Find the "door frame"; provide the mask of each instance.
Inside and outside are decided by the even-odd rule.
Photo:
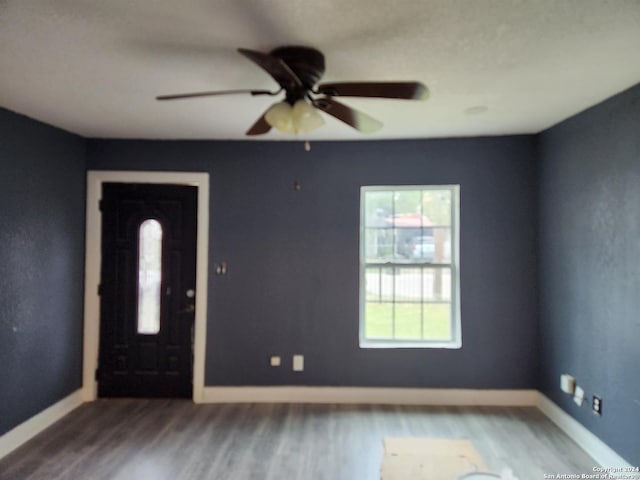
[[[206,347],[208,263],[209,251],[209,174],[205,172],[118,171],[110,171],[88,170],[87,175],[87,188],[85,254],[84,325],[83,354],[83,380],[82,395],[84,401],[94,401],[97,397],[96,370],[98,366],[100,319],[100,297],[97,292],[100,283],[102,224],[99,204],[102,194],[102,184],[106,182],[131,183],[169,184],[194,186],[198,187],[197,208],[196,297],[194,329],[193,386],[192,398],[195,403],[204,402],[204,382]]]

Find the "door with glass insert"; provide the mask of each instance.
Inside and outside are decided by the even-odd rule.
[[[97,378],[99,395],[104,397],[117,396],[140,397],[190,397],[192,393],[192,346],[195,300],[197,188],[188,186],[120,183],[104,183],[101,203],[102,217],[102,250],[99,365]]]

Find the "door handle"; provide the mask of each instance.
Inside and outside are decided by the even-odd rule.
[[[176,312],[179,314],[190,313],[194,313],[195,311],[195,306],[194,304],[190,304],[185,308]]]

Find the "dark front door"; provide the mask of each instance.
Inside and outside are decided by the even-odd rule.
[[[192,393],[192,347],[195,294],[197,188],[188,186],[120,183],[103,183],[102,204],[102,249],[98,396],[159,397],[190,397]]]

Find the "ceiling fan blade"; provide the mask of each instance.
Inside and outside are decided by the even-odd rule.
[[[313,100],[313,105],[317,108],[345,123],[349,125],[362,133],[372,133],[382,128],[383,124],[374,118],[360,111],[354,109],[336,101],[329,97],[318,98]]]
[[[268,133],[271,129],[271,125],[267,122],[265,116],[266,116],[266,112],[247,130],[246,135],[248,136],[252,136],[264,134]]]
[[[338,83],[325,83],[318,86],[317,93],[334,96],[368,97],[397,99],[416,100],[425,100],[428,98],[429,90],[423,83],[419,82],[340,82]]]
[[[244,94],[248,93],[254,96],[259,95],[277,95],[280,91],[273,92],[266,90],[252,90],[244,89],[242,90],[228,90],[214,91],[200,92],[181,94],[162,95],[155,98],[158,100],[170,100],[191,98],[211,96],[227,95],[232,94]]]
[[[282,59],[260,52],[247,49],[239,48],[238,51],[254,62],[264,70],[283,88],[288,91],[292,89],[301,88],[303,85],[300,79]]]

